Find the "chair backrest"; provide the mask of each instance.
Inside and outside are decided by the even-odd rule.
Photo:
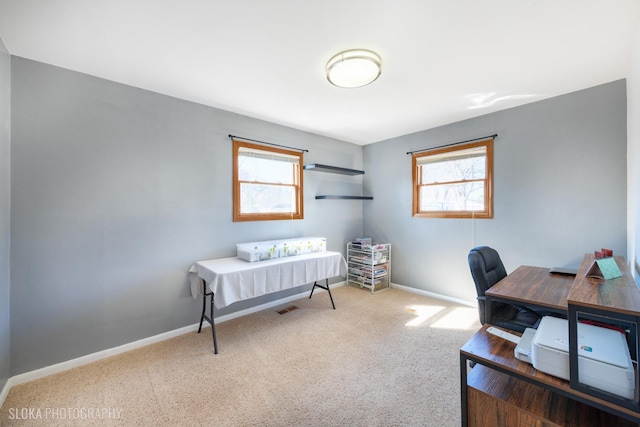
[[[479,297],[485,295],[485,291],[494,285],[503,278],[508,275],[498,253],[495,249],[487,246],[479,246],[470,250],[468,257],[468,261],[473,279],[476,287],[477,293]]]

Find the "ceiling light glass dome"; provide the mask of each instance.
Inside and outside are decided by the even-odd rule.
[[[364,86],[369,84],[376,80],[380,75],[382,62],[380,56],[373,51],[362,49],[354,49],[341,52],[331,58],[326,65],[326,73],[328,81],[336,86],[346,88],[355,88]]]

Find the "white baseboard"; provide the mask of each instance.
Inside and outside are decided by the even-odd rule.
[[[455,298],[436,293],[431,292],[405,286],[392,283],[391,287],[405,291],[433,298],[451,302],[459,304],[473,307],[477,307],[477,302],[473,301],[468,301]]]
[[[198,330],[199,326],[199,322],[194,324],[122,345],[90,354],[11,377],[7,381],[0,394],[0,408],[2,407],[11,388],[11,387],[61,372],[116,355],[175,337]],[[260,305],[235,312],[215,318],[215,323],[217,324],[253,313],[268,309],[276,306],[308,296],[309,291],[305,291],[291,296],[273,301]],[[330,285],[331,288],[336,288],[345,284],[345,281]],[[318,292],[327,292],[323,288],[315,291]]]
[[[7,381],[4,386],[0,392],[0,408],[2,407],[7,397],[12,386],[11,376]]]
[[[11,387],[61,372],[116,355],[188,333],[198,330],[199,322],[184,327],[115,347],[90,354],[11,377],[7,380],[0,394],[0,408],[2,407],[10,391]],[[273,301],[257,306],[235,312],[215,318],[216,324],[220,323],[287,303],[308,296],[308,290],[291,296]],[[391,283],[391,287],[405,291],[464,305],[474,306],[476,304],[430,292]],[[345,285],[344,281],[329,286],[333,288]],[[326,292],[323,288],[319,292]]]

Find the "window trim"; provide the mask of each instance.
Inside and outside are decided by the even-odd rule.
[[[493,138],[483,140],[464,144],[433,149],[412,154],[412,216],[426,218],[468,218],[493,219]],[[419,201],[420,187],[418,169],[417,163],[419,158],[429,156],[445,153],[454,153],[458,151],[473,148],[483,146],[486,148],[486,166],[484,182],[484,206],[486,208],[482,211],[458,210],[440,211],[420,211],[420,199]]]
[[[304,208],[303,175],[302,171],[303,167],[303,152],[296,151],[236,140],[234,138],[233,143],[233,209],[233,222],[252,221],[304,219]],[[296,177],[297,179],[297,185],[295,185],[297,211],[293,213],[283,212],[251,213],[242,214],[240,207],[241,198],[240,195],[240,182],[238,178],[238,167],[239,151],[241,147],[268,152],[277,153],[290,156],[298,157]]]

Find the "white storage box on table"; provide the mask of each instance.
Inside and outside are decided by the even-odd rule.
[[[634,399],[635,383],[634,371],[625,337],[621,332],[588,324],[578,323],[578,364],[579,382],[586,385],[629,399]],[[570,376],[569,359],[569,328],[567,320],[553,317],[545,316],[541,320],[532,342],[531,355],[533,366],[540,371],[568,380]]]
[[[237,244],[237,257],[250,262],[266,260],[326,251],[326,238],[316,237],[301,237],[297,238],[267,241],[245,243]]]

